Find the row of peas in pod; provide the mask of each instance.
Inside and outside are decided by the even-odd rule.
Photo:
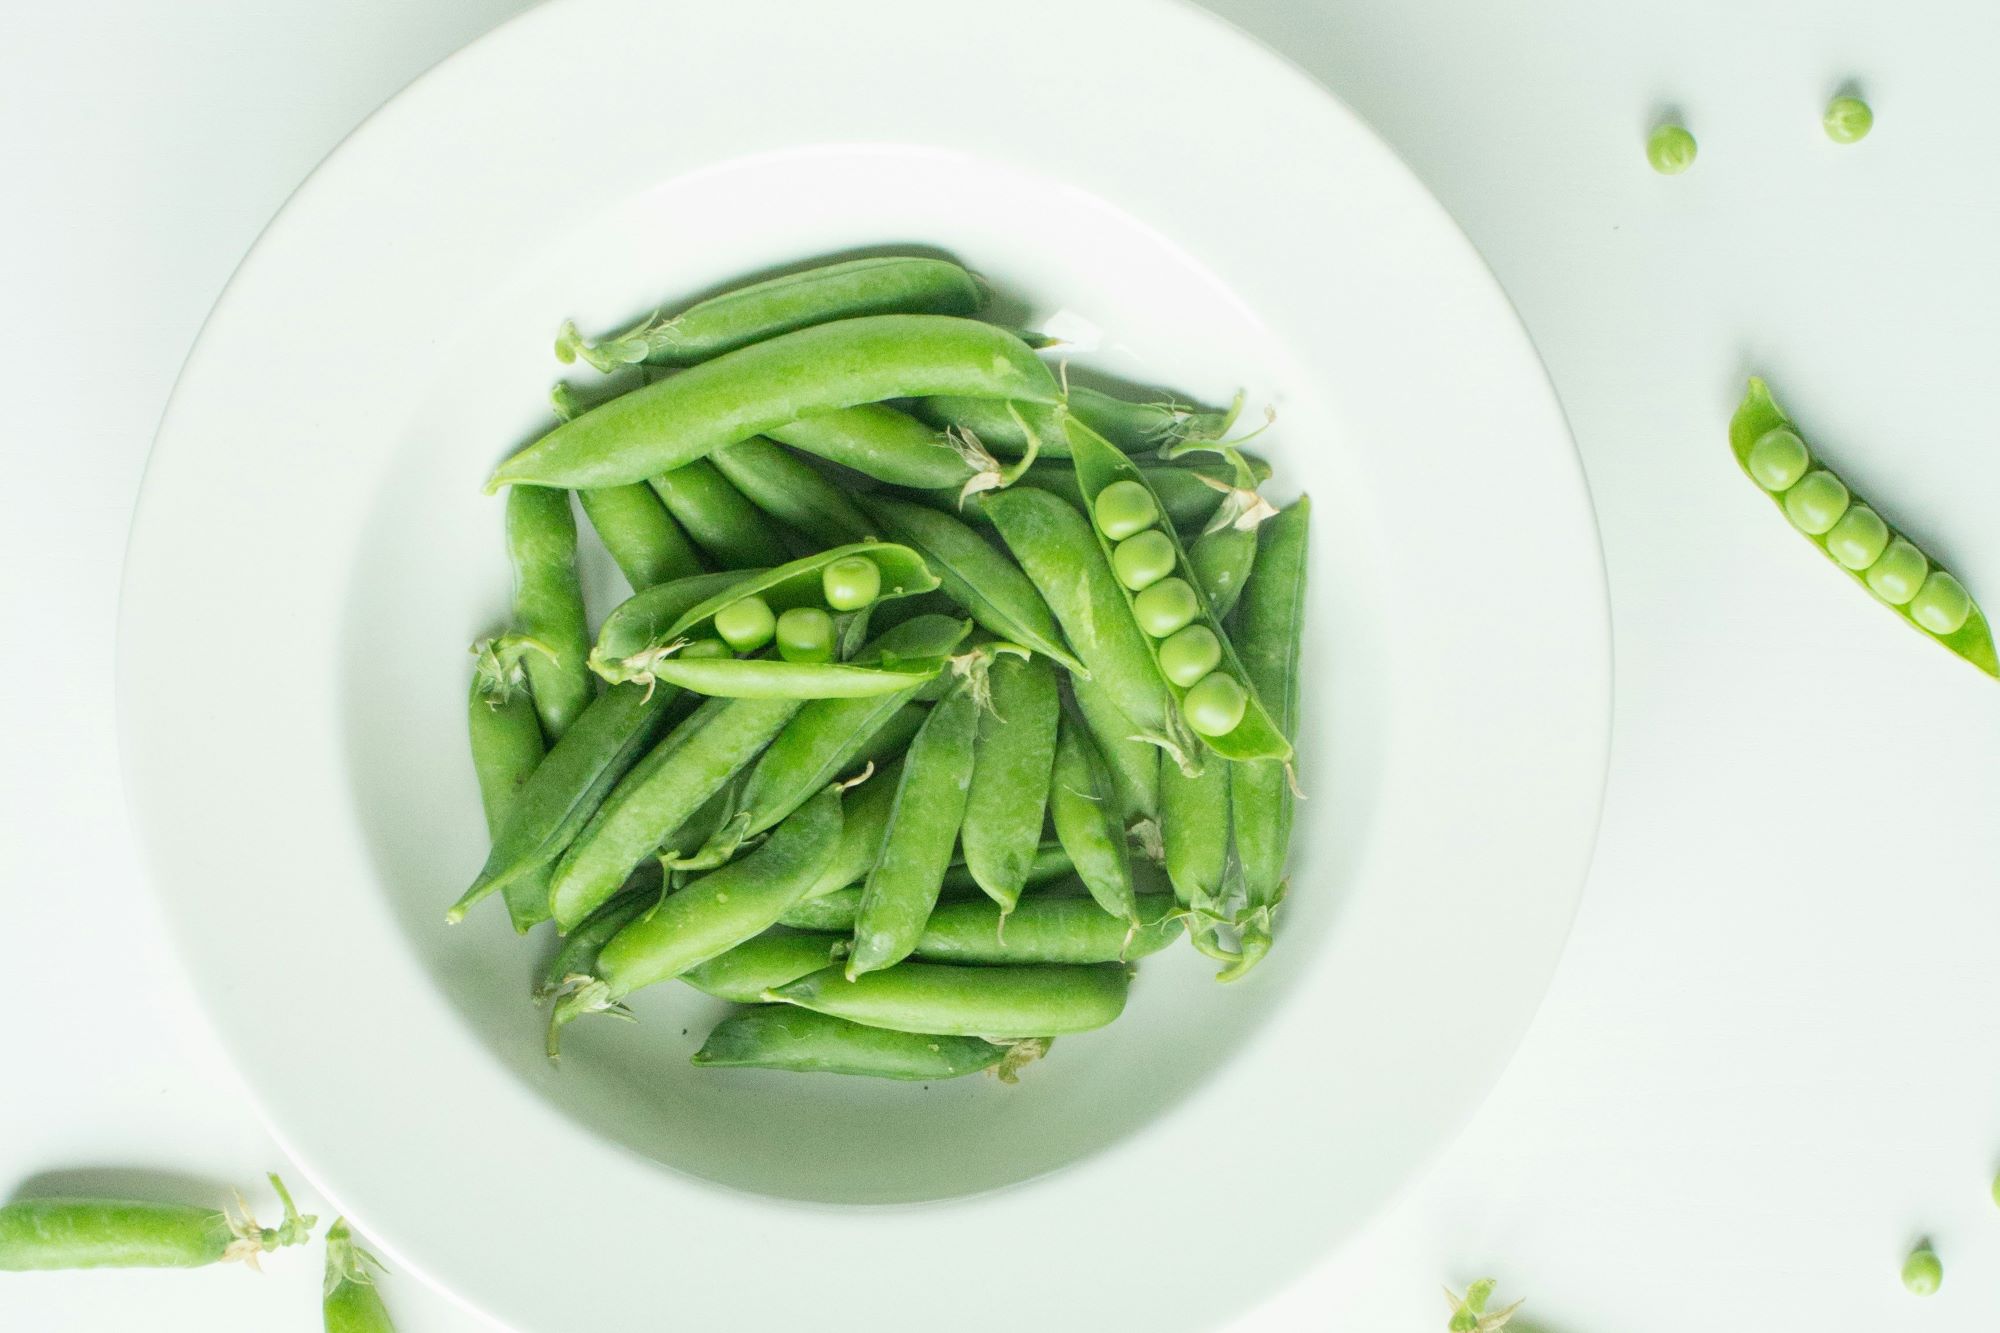
[[[990,1069],[1009,1081],[1057,1037],[1105,1026],[1122,1013],[1136,961],[1185,937],[1234,980],[1266,957],[1287,883],[1309,503],[1276,508],[1260,491],[1271,470],[1230,436],[1234,413],[1068,385],[1041,355],[1042,340],[977,318],[985,289],[960,265],[928,256],[836,262],[744,287],[593,342],[565,324],[556,355],[605,372],[585,389],[556,386],[556,426],[496,469],[515,584],[511,624],[476,647],[467,719],[491,848],[449,919],[496,895],[521,934],[552,921],[558,942],[537,975],[553,1057],[567,1023],[625,1009],[634,991],[673,980],[741,1006],[710,1033],[695,1063],[931,1080]],[[592,626],[577,573],[579,507],[632,591]]]

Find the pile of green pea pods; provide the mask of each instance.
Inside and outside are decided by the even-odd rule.
[[[1136,960],[1185,936],[1236,979],[1265,957],[1286,885],[1309,503],[1276,509],[1258,493],[1270,470],[1226,438],[1233,415],[1068,387],[1021,334],[976,318],[985,290],[957,263],[890,256],[834,263],[734,290],[593,344],[565,324],[556,354],[609,371],[588,407],[565,385],[554,394],[560,424],[497,468],[516,592],[507,632],[476,645],[468,724],[492,849],[449,919],[497,891],[519,932],[552,920],[561,940],[540,981],[553,1057],[564,1025],[590,1013],[621,1013],[635,990],[674,979],[743,1006],[710,1033],[695,1063],[931,1080],[990,1069],[1008,1081],[1057,1037],[1105,1026],[1122,1013]],[[572,493],[633,591],[592,629],[580,587]]]

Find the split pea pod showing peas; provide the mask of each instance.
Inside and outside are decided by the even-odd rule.
[[[1770,495],[1791,523],[1839,566],[1915,628],[1990,675],[2000,676],[2000,664],[1986,619],[1958,579],[1941,568],[1849,490],[1834,473],[1819,465],[1789,418],[1778,407],[1763,380],[1753,377],[1729,427],[1732,449],[1745,472]]]
[[[556,342],[556,357],[566,364],[580,357],[603,371],[634,363],[673,366],[689,365],[800,328],[858,316],[895,313],[971,315],[983,304],[980,288],[970,273],[949,261],[917,257],[878,257],[829,264],[751,284],[702,301],[671,317],[655,316],[619,334],[594,343],[582,339],[572,324],[565,324]]]
[[[738,1014],[718,1024],[692,1059],[696,1065],[852,1075],[910,1081],[931,1081],[958,1077],[1002,1066],[1012,1052],[1029,1043],[1000,1044],[976,1037],[921,1034],[871,1027],[788,1005],[763,1005]]]
[[[0,1206],[0,1271],[112,1268],[184,1268],[239,1261],[255,1269],[259,1254],[307,1242],[317,1219],[300,1215],[278,1176],[267,1177],[282,1203],[284,1215],[277,1227],[260,1227],[239,1197],[235,1211],[178,1204],[96,1199],[31,1199]]]
[[[513,618],[516,631],[542,644],[548,651],[525,663],[535,707],[549,742],[554,743],[594,698],[594,685],[586,665],[590,643],[576,563],[576,530],[568,493],[536,487],[520,487],[507,497],[506,539],[515,579]]]
[[[558,428],[501,464],[488,488],[522,484],[577,488],[625,484],[665,473],[740,440],[770,431],[818,412],[906,396],[947,393],[1052,405],[1062,397],[1051,373],[1021,340],[1005,330],[971,320],[931,315],[874,315],[808,327],[746,346],[615,399]]]
[[[841,967],[830,967],[774,990],[766,997],[877,1028],[991,1038],[1049,1037],[1092,1030],[1115,1020],[1124,1007],[1130,979],[1124,964],[983,966],[906,963],[849,980]]]
[[[393,1322],[374,1281],[381,1263],[355,1241],[345,1218],[337,1219],[325,1236],[326,1262],[323,1289],[323,1317],[325,1333],[396,1333]]]
[[[1225,623],[1247,584],[1258,550],[1258,528],[1277,511],[1257,492],[1258,479],[1244,456],[1232,447],[1197,442],[1178,447],[1171,456],[1197,450],[1218,453],[1229,470],[1229,486],[1220,505],[1187,549],[1195,583],[1208,602],[1211,616]],[[1170,683],[1192,684],[1178,680],[1169,672]]]

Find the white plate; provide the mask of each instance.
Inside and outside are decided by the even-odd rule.
[[[532,11],[431,72],[367,123],[302,186],[233,279],[191,358],[160,433],[130,551],[120,667],[122,721],[133,802],[183,955],[274,1128],[308,1173],[394,1257],[516,1326],[559,1331],[646,1315],[681,1326],[821,1329],[1200,1327],[1248,1304],[1370,1214],[1470,1112],[1529,1021],[1574,909],[1595,825],[1607,736],[1608,650],[1600,558],[1585,490],[1551,389],[1507,302],[1442,210],[1351,114],[1296,71],[1197,9],[1140,1],[964,7],[568,0]],[[492,461],[545,425],[550,333],[565,314],[595,329],[744,273],[865,246],[940,246],[984,272],[1026,321],[1061,320],[1077,365],[1223,400],[1239,385],[1280,415],[1264,442],[1284,491],[1316,495],[1302,820],[1283,944],[1252,982],[1217,988],[1185,949],[1147,965],[1125,1021],[1060,1046],[1014,1090],[979,1079],[924,1088],[688,1068],[710,1010],[685,994],[646,995],[639,1025],[577,1025],[561,1072],[541,1062],[524,950],[490,908],[455,930],[441,916],[484,849],[462,732],[466,642],[499,624],[507,598],[497,502],[479,493]]]

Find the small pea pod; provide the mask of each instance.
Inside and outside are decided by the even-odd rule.
[[[625,484],[666,473],[722,447],[826,410],[903,397],[944,393],[1052,405],[1062,396],[1049,370],[1016,335],[978,321],[929,315],[874,315],[808,327],[744,346],[615,399],[558,428],[505,461],[489,481],[489,489],[521,484],[577,488]]]
[[[376,1285],[376,1275],[383,1268],[379,1260],[356,1242],[344,1217],[334,1221],[325,1238],[326,1264],[323,1288],[323,1316],[325,1333],[395,1333],[395,1327]]]
[[[885,404],[867,404],[817,414],[769,431],[772,439],[878,480],[905,487],[947,490],[955,501],[974,482],[976,490],[992,489],[1001,482],[1003,469],[992,456],[958,433],[940,430]]]
[[[758,1003],[765,992],[830,965],[844,954],[848,941],[842,936],[774,930],[745,941],[681,973],[680,980],[709,995],[739,1003]]]
[[[1033,869],[1045,820],[1061,703],[1054,669],[1045,658],[1001,658],[989,668],[990,705],[977,718],[977,741],[960,837],[965,865],[973,880],[1005,912],[1012,911]]]
[[[878,496],[862,501],[888,534],[920,554],[943,588],[979,625],[1006,641],[1017,643],[1062,664],[1072,672],[1088,674],[1066,645],[1048,605],[1021,567],[957,518],[917,504]]]
[[[1232,484],[1230,470],[1222,463],[1164,463],[1134,460],[1147,483],[1158,498],[1170,522],[1179,530],[1199,530],[1218,512]],[[1073,467],[1066,459],[1032,463],[1013,483],[1051,492],[1081,508],[1082,496]],[[960,506],[961,490],[926,489],[917,497],[927,506],[958,513],[973,523],[990,522],[975,506]],[[1269,463],[1259,458],[1243,455],[1258,484],[1272,475]]]
[[[1094,740],[1111,777],[1115,806],[1128,833],[1138,839],[1158,860],[1157,829],[1161,807],[1161,773],[1169,764],[1158,747],[1136,738],[1140,732],[1095,682],[1072,676],[1069,681],[1071,694],[1090,737]]]
[[[1046,1042],[995,1043],[976,1037],[910,1033],[868,1026],[790,1006],[760,1006],[734,1015],[715,1027],[691,1061],[699,1066],[749,1068],[811,1073],[827,1073],[925,1082],[962,1076],[1035,1058],[1046,1050]]]
[[[1094,743],[1074,715],[1064,714],[1059,729],[1048,805],[1057,836],[1090,894],[1105,911],[1135,926],[1139,922],[1134,884],[1124,829],[1114,804],[1110,776]]]
[[[542,731],[529,694],[521,658],[525,653],[543,651],[538,643],[514,635],[475,644],[476,668],[467,712],[473,759],[490,841],[497,843],[516,800],[546,753]],[[513,879],[502,888],[511,919],[517,931],[524,932],[547,917],[547,875],[540,869]]]
[[[868,878],[846,968],[852,976],[889,967],[909,955],[937,899],[963,822],[973,766],[979,716],[985,693],[985,660],[977,657],[965,664],[961,678],[931,712],[906,756],[880,857]]]
[[[620,780],[556,864],[550,891],[552,913],[561,929],[569,930],[618,890],[628,875],[758,753],[797,711],[797,699],[710,699],[671,732]]]
[[[785,535],[739,490],[710,458],[700,458],[650,478],[650,485],[676,523],[719,565],[726,569],[752,569],[769,563],[774,545],[782,543]]]
[[[1124,964],[983,966],[907,963],[849,979],[840,967],[830,967],[773,990],[767,998],[875,1027],[995,1039],[1049,1037],[1091,1030],[1113,1022],[1123,1010],[1128,988],[1128,969]]]
[[[1190,914],[1190,938],[1202,953],[1234,967],[1241,954],[1225,947],[1217,937],[1216,927],[1224,923],[1225,880],[1230,843],[1231,787],[1232,770],[1242,766],[1213,761],[1191,777],[1168,765],[1162,765],[1160,832],[1164,866],[1177,900]]]
[[[1164,948],[1182,932],[1182,916],[1171,896],[1163,894],[1141,895],[1137,900],[1140,924],[1135,931],[1131,923],[1107,913],[1091,898],[1043,894],[1024,899],[1014,911],[1003,914],[997,904],[981,900],[940,904],[932,914],[913,956],[921,960],[973,964],[1053,963],[1086,964],[1133,961]]]
[[[1743,470],[1767,492],[1792,523],[1839,566],[1915,628],[1990,675],[2000,676],[2000,666],[1986,618],[1960,582],[1851,493],[1834,473],[1819,465],[1790,420],[1778,406],[1763,379],[1753,377],[1729,427],[1732,448]]]
[[[1303,496],[1261,527],[1258,564],[1236,615],[1235,627],[1245,671],[1288,739],[1296,740],[1300,714],[1300,670],[1311,502]],[[1234,765],[1230,782],[1234,846],[1246,900],[1237,921],[1241,961],[1220,976],[1225,981],[1242,977],[1269,952],[1274,914],[1286,891],[1285,865],[1294,820],[1294,785],[1289,767],[1271,759]]]
[[[1068,410],[1120,448],[1130,453],[1166,447],[1187,439],[1219,438],[1227,430],[1234,413],[1199,411],[1165,398],[1138,403],[1083,386],[1074,386],[1067,393]],[[1030,446],[1032,435],[1039,435],[1041,451],[1053,457],[1067,456],[1069,449],[1051,414],[1029,415],[1030,432],[991,399],[932,397],[916,404],[917,414],[937,425],[957,427],[975,434],[988,448],[1015,455]]]
[[[556,342],[556,356],[566,364],[580,358],[603,371],[634,363],[682,367],[801,328],[857,316],[894,313],[972,315],[983,302],[977,281],[959,265],[933,258],[889,256],[838,262],[754,283],[704,300],[671,317],[656,315],[619,334],[595,343],[582,339],[573,324],[565,323]]]
[[[506,517],[507,546],[515,577],[513,620],[517,632],[547,647],[549,656],[532,658],[525,664],[535,706],[549,742],[559,739],[594,697],[594,685],[586,665],[590,644],[576,562],[576,528],[567,493],[536,487],[521,487],[508,497]]]
[[[573,982],[554,1007],[549,1028],[549,1054],[555,1057],[560,1027],[584,1014],[611,1010],[635,990],[670,979],[764,932],[816,882],[831,862],[839,843],[843,819],[839,789],[829,788],[802,807],[751,855],[691,882],[615,934],[599,952],[594,976]]]
[[[869,540],[876,533],[876,525],[856,507],[848,493],[810,466],[767,438],[753,437],[715,451],[711,461],[733,485],[759,509],[824,547]]]
[[[260,1227],[239,1194],[233,1211],[178,1204],[96,1199],[28,1199],[0,1206],[0,1271],[114,1268],[184,1268],[239,1261],[255,1270],[259,1254],[307,1242],[317,1219],[299,1214],[283,1184],[275,1174],[267,1177],[282,1203],[285,1215],[277,1227]]]

